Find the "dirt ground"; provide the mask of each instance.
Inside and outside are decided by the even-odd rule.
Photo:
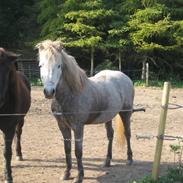
[[[161,89],[149,88],[136,88],[135,103],[146,108],[146,113],[140,112],[134,113],[132,117],[132,121],[131,125],[132,135],[131,141],[134,158],[134,164],[131,166],[126,165],[126,146],[122,147],[119,146],[115,136],[113,147],[113,157],[112,166],[109,168],[101,168],[106,154],[107,144],[106,133],[104,125],[90,125],[85,127],[83,162],[85,170],[85,176],[84,183],[126,183],[133,179],[137,179],[151,172],[154,155],[156,140],[155,138],[151,140],[136,140],[136,134],[147,134],[156,135],[158,129],[162,91]],[[60,180],[60,178],[63,174],[65,166],[64,151],[62,137],[60,133],[55,119],[50,113],[50,101],[45,99],[42,93],[42,88],[38,87],[33,87],[32,92],[32,104],[30,112],[27,116],[25,125],[23,131],[22,140],[22,144],[24,161],[20,162],[15,160],[15,153],[13,153],[12,168],[14,180],[14,183],[71,183],[76,175],[77,173],[75,156],[73,152],[73,167],[71,180],[65,181]],[[177,110],[169,110],[167,119],[166,130],[167,135],[183,136],[183,109]],[[162,175],[168,167],[173,165],[174,157],[170,150],[169,145],[177,141],[164,141],[164,142],[160,172]],[[170,102],[173,103],[183,104],[183,89],[172,89],[171,91]],[[0,182],[3,182],[3,141],[2,134],[0,131]]]

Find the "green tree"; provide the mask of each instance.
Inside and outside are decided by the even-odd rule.
[[[105,44],[107,48],[115,48],[117,51],[117,55],[119,63],[119,70],[123,69],[122,68],[121,63],[122,65],[122,52],[125,58],[126,57],[124,54],[127,50],[131,49],[131,41],[129,37],[129,33],[130,29],[127,23],[129,21],[130,15],[132,15],[137,9],[141,7],[141,3],[140,5],[139,1],[133,0],[125,0],[121,1],[117,0],[115,3],[110,1],[111,2],[107,1],[105,3],[107,8],[111,9],[114,13],[111,23],[108,30],[108,36]]]
[[[102,2],[103,1],[97,0],[91,0],[89,1],[83,1],[80,4],[79,10],[75,11],[71,11],[66,14],[65,15],[64,27],[63,32],[64,36],[62,36],[63,43],[64,42],[65,42],[67,46],[74,47],[85,47],[90,48],[91,56],[91,65],[90,74],[92,77],[94,70],[94,55],[95,49],[103,47],[103,43],[107,33],[106,28],[108,24],[108,22],[113,13],[113,11],[104,9]]]
[[[131,29],[131,34],[130,32],[131,39],[136,50],[142,57],[143,62],[151,61],[159,66],[165,65],[172,70],[172,65],[176,63],[176,62],[172,56],[172,53],[175,53],[179,55],[183,53],[181,48],[183,44],[181,36],[183,32],[182,25],[182,21],[173,21],[171,15],[167,10],[167,7],[163,4],[159,4],[155,3],[154,5],[150,4],[150,7],[146,7],[135,12],[131,19],[128,23]],[[179,61],[180,64],[180,58]]]
[[[41,25],[41,35],[42,39],[48,38],[55,39],[59,39],[63,41],[67,47],[74,49],[81,48],[80,52],[84,50],[90,50],[91,56],[91,65],[90,74],[93,75],[94,55],[101,47],[104,52],[101,54],[105,54],[107,58],[111,58],[111,49],[115,54],[115,58],[118,58],[120,69],[122,56],[132,65],[136,59],[142,62],[151,61],[159,68],[165,65],[168,69],[177,68],[181,68],[183,64],[182,41],[183,34],[182,23],[182,0],[176,0],[172,2],[171,0],[115,0],[111,1],[105,0],[39,0],[39,9],[40,13],[38,17],[39,22]]]
[[[42,24],[45,20],[42,30],[42,35],[46,37],[50,37],[54,39],[59,39],[64,42],[67,47],[74,47],[89,48],[91,53],[91,64],[90,75],[93,75],[94,65],[94,53],[96,48],[102,47],[103,43],[107,33],[106,28],[109,20],[113,13],[111,10],[107,10],[103,8],[102,0],[87,0],[83,1],[73,0],[68,0],[64,3],[60,1],[53,1],[45,0],[40,2],[40,7],[42,11],[39,16],[39,20]]]
[[[21,47],[21,45],[25,45],[25,43],[30,41],[32,37],[35,37],[36,24],[35,11],[35,6],[34,8],[35,3],[34,0],[25,0],[27,1],[21,0],[15,0],[17,1],[11,0],[1,0],[0,3],[0,45],[4,47]]]

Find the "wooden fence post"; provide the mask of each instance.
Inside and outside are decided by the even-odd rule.
[[[146,66],[146,78],[145,76],[146,80],[146,87],[150,86],[149,85],[149,63],[147,61]]]
[[[170,89],[170,83],[165,81],[164,86],[162,98],[162,102],[160,118],[160,122],[158,132],[157,140],[156,144],[156,148],[154,158],[152,173],[152,178],[153,180],[157,180],[159,175],[159,170],[161,157],[162,149],[164,134],[165,129],[166,119],[168,108],[169,97]]]

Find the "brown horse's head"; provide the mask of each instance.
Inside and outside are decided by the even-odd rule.
[[[10,77],[14,75],[11,75],[16,72],[15,61],[17,59],[17,55],[16,55],[13,53],[11,53],[2,48],[0,48],[0,107],[2,107],[5,101],[6,93],[7,93],[10,81]]]

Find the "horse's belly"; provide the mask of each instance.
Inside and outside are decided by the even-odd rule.
[[[115,117],[116,113],[112,112],[107,112],[99,115],[97,115],[99,116],[94,119],[90,119],[85,123],[88,124],[97,124],[104,123],[110,121]]]

